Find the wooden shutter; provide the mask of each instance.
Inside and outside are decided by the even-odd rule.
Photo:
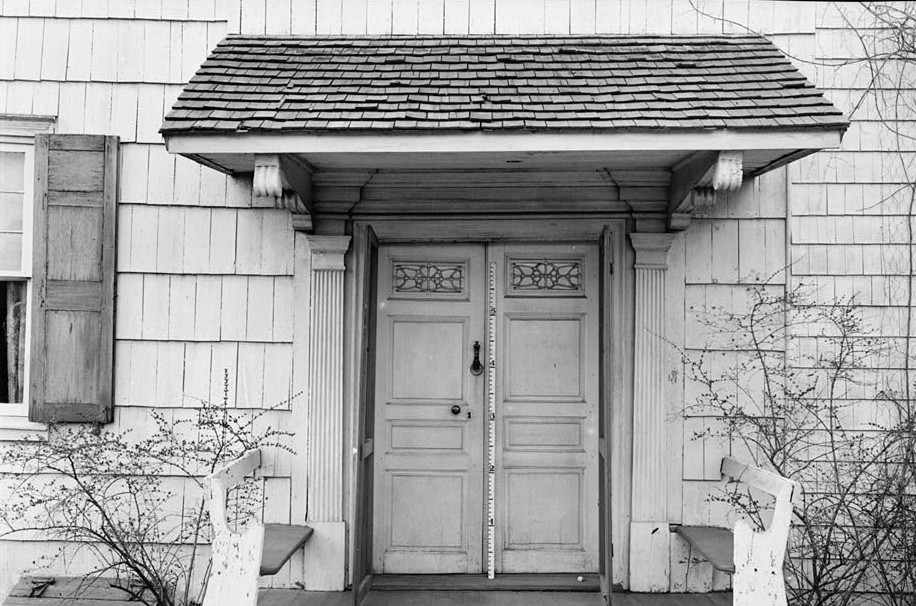
[[[29,419],[42,422],[108,422],[112,420],[113,328],[118,137],[91,135],[37,135],[35,143],[36,208],[34,213],[32,310]]]

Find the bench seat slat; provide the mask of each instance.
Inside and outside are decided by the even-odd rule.
[[[724,528],[700,526],[679,526],[676,532],[689,543],[704,557],[718,570],[731,573],[735,572],[734,557],[734,536],[731,530]]]
[[[260,576],[268,576],[276,574],[298,549],[302,547],[313,534],[313,530],[310,526],[279,524],[265,524],[265,529],[260,570]]]

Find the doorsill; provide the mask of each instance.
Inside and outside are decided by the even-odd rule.
[[[381,591],[423,590],[430,591],[552,591],[575,592],[600,592],[599,574],[554,573],[556,574],[497,574],[494,580],[489,580],[485,574],[374,574],[372,580],[372,590]]]

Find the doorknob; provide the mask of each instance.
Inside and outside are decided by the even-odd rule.
[[[461,411],[461,407],[458,405],[453,405],[451,408],[451,413],[454,415],[459,415]]]
[[[477,376],[481,375],[483,371],[483,366],[480,361],[480,345],[479,341],[475,341],[473,348],[474,350],[474,356],[470,371],[472,375]]]

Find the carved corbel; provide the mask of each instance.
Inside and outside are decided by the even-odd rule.
[[[255,158],[254,166],[253,189],[254,196],[272,199],[274,207],[291,211],[293,219],[293,225],[296,230],[307,231],[311,229],[312,199],[312,172],[306,164],[293,156],[273,154],[257,154]]]
[[[682,230],[688,227],[694,213],[710,208],[714,204],[716,193],[720,191],[734,191],[741,187],[743,180],[743,151],[723,151],[721,152],[699,152],[692,155],[673,169],[670,190],[668,219],[669,229]]]

